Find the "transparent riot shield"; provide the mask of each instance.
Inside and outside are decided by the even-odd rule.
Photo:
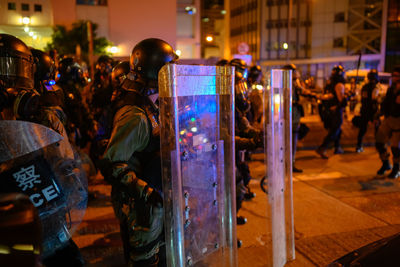
[[[285,265],[287,261],[293,260],[295,256],[294,239],[292,187],[292,101],[291,70],[286,70],[272,69],[267,80],[266,89],[264,93],[265,115],[265,121],[264,125],[265,135],[265,145],[264,149],[266,168],[265,173],[268,181],[267,198],[267,230],[269,238],[267,239],[268,266],[280,267]]]
[[[38,211],[43,230],[42,258],[50,255],[56,250],[63,247],[70,238],[73,232],[82,220],[87,205],[87,181],[80,163],[68,142],[59,134],[48,128],[38,124],[22,121],[0,121],[0,193],[18,192],[27,195]]]
[[[233,118],[234,102],[233,88],[234,80],[233,68],[229,67],[177,65],[169,64],[162,68],[159,74],[159,84],[161,135],[162,170],[165,218],[165,230],[168,266],[237,266],[237,260],[236,225],[234,163],[234,122]]]

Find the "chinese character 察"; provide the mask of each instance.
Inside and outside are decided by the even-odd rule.
[[[21,168],[21,170],[13,174],[13,176],[18,183],[19,183],[18,186],[24,191],[28,188],[32,188],[34,187],[34,183],[41,183],[40,176],[41,175],[35,175],[35,167],[36,166],[32,165],[26,168]]]

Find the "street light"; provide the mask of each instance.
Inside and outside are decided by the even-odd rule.
[[[284,50],[287,50],[288,48],[288,43],[285,42],[285,44],[284,42],[282,46]]]
[[[31,21],[29,17],[23,17],[21,21],[22,21],[22,24],[26,25],[30,23],[30,21]]]
[[[178,55],[180,57],[182,53],[182,51],[178,49],[175,51],[176,55]]]
[[[205,39],[206,39],[207,42],[212,42],[214,39],[212,35],[207,35]]]
[[[119,47],[117,46],[110,46],[106,48],[107,52],[112,53],[110,54],[115,54],[119,52]]]

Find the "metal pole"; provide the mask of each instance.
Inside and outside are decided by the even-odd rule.
[[[87,21],[87,30],[89,46],[88,49],[88,55],[90,72],[90,76],[93,81],[94,73],[93,56],[93,34],[92,25],[91,21]]]
[[[288,23],[286,37],[286,43],[288,44],[288,48],[286,50],[286,61],[289,62],[289,57],[290,39],[291,22],[292,14],[292,7],[293,5],[292,0],[289,0],[288,11]]]

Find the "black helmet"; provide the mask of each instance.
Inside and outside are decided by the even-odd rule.
[[[216,66],[225,66],[229,64],[229,61],[226,59],[220,59],[220,60],[216,62]]]
[[[332,85],[334,85],[338,83],[345,83],[344,74],[344,68],[340,65],[335,65],[332,70],[331,72],[331,76],[330,78]]]
[[[371,69],[369,73],[367,75],[368,80],[372,82],[373,81],[378,82],[379,77],[378,72],[376,69]]]
[[[294,71],[298,69],[297,68],[296,65],[292,64],[288,64],[282,67],[284,68],[282,69],[286,70],[290,70]]]
[[[112,70],[113,60],[112,58],[106,55],[103,55],[99,57],[97,61],[96,68],[98,71],[103,72],[111,73]]]
[[[0,34],[0,79],[2,82],[4,87],[11,88],[32,89],[34,84],[34,80],[33,73],[34,70],[33,65],[33,58],[31,52],[24,42],[17,38],[11,35],[5,34]]]
[[[59,72],[59,81],[63,83],[67,83],[70,81],[77,83],[83,86],[87,84],[87,80],[84,76],[83,71],[80,65],[76,62],[75,62],[73,58],[69,57],[66,57],[60,61],[58,70]]]
[[[111,78],[112,84],[114,88],[120,87],[127,77],[130,71],[130,65],[129,61],[123,61],[119,63],[113,68],[111,75]]]
[[[332,76],[339,76],[344,77],[344,70],[343,66],[339,65],[335,65],[332,69],[332,73],[331,71]]]
[[[235,83],[235,104],[236,108],[242,112],[246,113],[249,111],[250,107],[250,102],[248,98],[248,88],[247,83],[245,79],[240,79],[239,81]]]
[[[140,41],[133,49],[130,58],[130,65],[131,69],[137,74],[140,79],[147,81],[158,81],[158,73],[162,67],[167,63],[176,61],[178,57],[175,53],[171,45],[164,41],[160,39],[154,38],[151,38]]]
[[[112,58],[106,55],[102,55],[98,58],[97,63],[98,64],[103,63],[108,64],[112,64],[113,61]]]
[[[262,75],[262,71],[260,66],[256,65],[254,65],[249,69],[248,80],[251,82],[260,82],[261,77]]]
[[[36,83],[40,81],[47,81],[54,80],[55,69],[55,65],[53,59],[46,53],[42,51],[37,49],[31,48],[31,51],[34,59],[35,65],[36,67],[34,76],[35,80],[35,84]]]
[[[245,61],[241,59],[235,58],[230,61],[229,64],[230,65],[235,67],[235,77],[240,79],[243,78],[247,79],[247,66]]]

